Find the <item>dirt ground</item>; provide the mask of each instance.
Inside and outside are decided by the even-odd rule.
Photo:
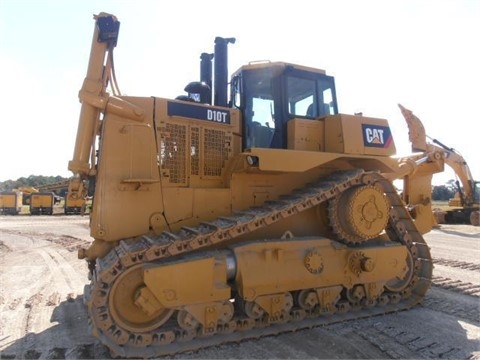
[[[443,225],[425,235],[434,259],[434,285],[429,291],[423,303],[412,310],[347,322],[210,348],[195,352],[180,354],[173,358],[196,359],[263,359],[267,358],[300,359],[416,359],[421,358],[480,359],[480,227],[461,225]],[[0,359],[97,359],[110,358],[109,351],[90,334],[86,312],[82,299],[84,285],[88,282],[86,264],[77,258],[77,248],[90,242],[87,216],[0,216]]]

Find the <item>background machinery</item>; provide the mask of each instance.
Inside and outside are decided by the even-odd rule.
[[[51,184],[38,187],[41,191],[53,191],[57,199],[57,203],[59,201],[59,194],[64,201],[64,213],[67,215],[82,214],[85,210],[85,205],[87,197],[86,188],[79,188],[77,184],[78,184],[78,179],[73,177],[72,178]],[[80,184],[83,186],[83,182]],[[73,188],[75,190],[70,190]]]
[[[21,193],[22,197],[22,205],[30,205],[30,198],[31,194],[39,191],[36,187],[28,186],[21,186],[23,187],[19,187],[12,190],[13,192],[17,192]]]
[[[441,142],[426,135],[420,120],[410,111],[400,106],[403,115],[409,125],[410,133],[410,141],[412,142],[414,151],[430,151],[435,148],[444,152],[444,162],[452,169],[459,180],[455,182],[457,190],[454,197],[449,200],[447,208],[434,208],[433,210],[436,222],[439,224],[454,224],[456,223],[469,224],[476,226],[480,226],[480,181],[475,181],[466,160],[454,149],[447,146]],[[427,144],[428,139],[434,144]]]
[[[437,140],[431,140],[444,149],[446,154],[445,163],[453,169],[458,179],[455,181],[456,189],[455,197],[449,199],[448,208],[434,209],[435,218],[438,223],[453,224],[457,223],[470,224],[476,226],[480,226],[480,181],[474,180],[469,167],[464,158],[455,150],[446,146]]]
[[[79,250],[79,257],[88,262],[91,283],[85,288],[84,297],[94,335],[117,357],[154,357],[234,341],[411,308],[421,302],[431,283],[432,259],[422,235],[434,225],[430,200],[432,174],[443,170],[443,152],[427,150],[405,158],[395,158],[395,144],[386,119],[339,114],[334,79],[322,70],[280,62],[254,63],[240,67],[228,81],[227,48],[235,39],[216,37],[214,54],[201,54],[200,80],[186,86],[187,95],[171,98],[120,96],[113,66],[113,52],[121,25],[114,15],[103,13],[95,16],[95,26],[87,74],[79,94],[81,108],[73,157],[68,166],[78,181],[78,191],[86,179],[94,190],[90,219],[91,247]],[[416,209],[410,213],[391,181],[404,178],[404,195]]]
[[[30,198],[30,215],[52,215],[55,201],[55,196],[53,192],[41,192],[40,191],[31,193]]]
[[[82,214],[85,212],[86,204],[88,197],[85,182],[72,177],[72,178],[44,185],[19,187],[7,192],[2,192],[0,208],[5,208],[0,213],[18,214],[22,212],[22,205],[27,207],[30,214],[35,215],[49,215],[63,213],[67,215]],[[12,207],[15,201],[20,201],[15,212]],[[27,213],[25,208],[22,213]],[[32,204],[32,197],[35,200]]]
[[[46,192],[52,192],[54,197],[54,203],[56,204],[63,200],[64,200],[64,204],[63,209],[66,215],[76,214],[80,214],[84,210],[86,195],[85,191],[75,191],[75,196],[71,196],[71,192],[68,191],[72,184],[77,181],[73,178],[61,181],[51,184],[39,186],[37,187],[39,191]],[[80,195],[77,197],[76,195]]]
[[[22,198],[23,200],[22,192],[18,191],[2,191],[0,194],[0,214],[6,214],[15,215],[19,213],[21,209],[22,205]]]

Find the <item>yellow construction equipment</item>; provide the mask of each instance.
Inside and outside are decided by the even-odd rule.
[[[22,205],[30,205],[30,198],[31,194],[39,191],[37,188],[29,186],[25,186],[23,187],[19,187],[12,190],[12,191],[21,193],[22,195]]]
[[[23,195],[22,197],[22,192],[18,191],[4,191],[0,193],[0,214],[4,214],[17,215],[21,211],[22,203]]]
[[[45,214],[50,214],[50,212],[43,209],[51,206],[44,207],[50,203],[50,195],[53,195],[53,202],[52,206],[61,202],[62,198],[58,193],[64,191],[66,192],[63,212],[67,215],[81,214],[84,212],[87,193],[84,183],[77,178],[73,178],[49,184],[33,187],[22,187],[14,190],[23,191],[24,197],[23,201],[25,205],[30,205],[30,212],[35,215],[40,213]],[[36,198],[37,204],[32,207],[31,204],[31,194],[41,192],[43,192],[42,196],[37,196]]]
[[[35,192],[30,195],[30,215],[53,215],[53,209],[55,198],[54,192]]]
[[[39,185],[38,189],[45,192],[52,191],[65,191],[64,206],[64,214],[69,215],[80,214],[84,212],[86,197],[86,188],[84,187],[84,183],[77,178],[73,178],[61,181],[52,184],[40,186]],[[56,204],[61,199],[56,195]]]
[[[430,137],[426,134],[420,120],[411,111],[400,106],[403,115],[409,124],[410,134],[410,139],[415,146],[415,150],[424,151],[436,149],[444,152],[444,162],[452,169],[459,180],[456,180],[456,186],[457,190],[454,197],[449,200],[447,208],[437,208],[433,209],[435,219],[438,224],[471,224],[475,226],[480,226],[480,181],[475,181],[473,177],[470,169],[465,159],[459,152],[452,148],[447,146],[438,140]],[[430,144],[426,143],[429,139]]]
[[[84,297],[94,335],[118,357],[154,357],[281,332],[408,309],[421,302],[430,286],[433,266],[428,246],[422,236],[434,225],[430,200],[432,175],[443,170],[445,154],[434,147],[402,158],[395,157],[396,148],[387,119],[339,114],[334,79],[323,70],[282,62],[256,62],[241,67],[228,81],[227,49],[236,39],[216,37],[214,54],[201,54],[200,81],[191,82],[177,99],[120,95],[113,65],[113,51],[117,44],[120,23],[114,15],[103,13],[94,16],[95,25],[87,74],[79,94],[81,108],[73,157],[68,166],[80,183],[87,180],[94,189],[90,228],[93,244],[78,253],[89,265],[91,283],[85,288]],[[410,211],[392,184],[395,179],[405,179],[404,192],[415,211]]]
[[[453,198],[449,199],[448,208],[444,208],[436,211],[435,214],[438,223],[453,224],[457,223],[466,224],[470,224],[476,226],[480,226],[480,181],[475,181],[468,165],[463,156],[454,149],[448,147],[437,140],[433,139],[434,142],[446,150],[445,163],[454,170],[457,179],[455,183],[457,190]]]
[[[85,181],[80,180],[78,177],[71,177],[73,178],[56,183],[39,188],[45,191],[54,190],[61,190],[65,191],[64,204],[64,208],[63,210],[65,215],[73,215],[84,214],[87,196],[87,190],[85,185]]]

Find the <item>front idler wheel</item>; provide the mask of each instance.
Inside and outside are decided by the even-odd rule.
[[[142,333],[151,331],[160,327],[170,318],[174,310],[163,307],[157,302],[155,307],[150,310],[145,307],[139,306],[139,294],[145,291],[146,286],[143,280],[143,265],[136,265],[123,272],[115,281],[111,289],[109,296],[109,307],[113,321],[120,327],[126,330],[136,333]]]

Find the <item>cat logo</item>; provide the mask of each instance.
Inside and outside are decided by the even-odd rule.
[[[392,137],[391,132],[389,127],[382,126],[378,125],[362,124],[362,130],[363,134],[364,146],[369,147],[388,148],[392,142]]]

